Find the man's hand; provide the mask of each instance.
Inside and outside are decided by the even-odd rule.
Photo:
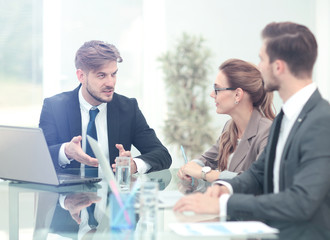
[[[198,193],[188,195],[181,198],[175,205],[173,209],[175,211],[181,212],[188,211],[192,211],[196,213],[203,214],[219,214],[219,199],[216,197],[210,197],[209,195],[203,194],[198,192]]]
[[[131,155],[131,152],[130,151],[126,151],[123,146],[122,144],[117,144],[115,145],[116,147],[119,151],[119,156],[122,157],[130,157],[131,161],[131,174],[133,174],[137,172],[137,168],[136,164]],[[113,172],[117,171],[116,170],[116,164],[112,164]]]
[[[93,158],[88,155],[82,150],[81,143],[82,137],[80,136],[75,136],[77,137],[73,137],[71,141],[65,144],[65,148],[64,149],[66,156],[70,159],[74,159],[79,162],[90,166],[97,167],[98,165],[98,160],[95,158]]]
[[[222,185],[214,184],[213,186],[209,187],[205,193],[207,195],[211,197],[215,197],[218,198],[223,194],[230,194],[230,192],[228,188],[226,186]]]
[[[64,206],[70,213],[73,219],[79,224],[81,223],[80,213],[82,209],[87,207],[91,205],[91,204],[99,201],[102,199],[94,192],[87,192],[83,193],[76,193],[68,195],[66,197],[64,201]]]

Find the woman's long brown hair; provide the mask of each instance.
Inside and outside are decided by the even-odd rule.
[[[275,115],[273,103],[273,92],[265,92],[263,80],[261,74],[257,68],[253,64],[237,59],[229,59],[222,64],[219,69],[227,78],[229,85],[228,87],[236,88],[240,88],[244,91],[248,93],[252,101],[254,107],[267,118],[271,120],[275,119]],[[227,169],[228,159],[229,155],[234,152],[237,146],[238,132],[237,126],[233,120],[230,120],[229,125],[226,129],[221,136],[219,148],[218,162],[218,166],[220,171]]]

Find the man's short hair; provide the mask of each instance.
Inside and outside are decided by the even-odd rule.
[[[114,45],[101,41],[95,40],[91,40],[93,41],[85,42],[78,50],[75,59],[75,63],[76,69],[81,69],[88,72],[97,70],[101,68],[105,64],[109,61],[123,62],[118,49]]]
[[[317,43],[315,38],[311,31],[305,26],[290,22],[282,22],[278,23],[274,22],[267,25],[262,32],[262,36],[265,41],[266,39],[266,53],[268,54],[270,62],[271,63],[278,59],[285,61],[288,65],[289,69],[294,76],[302,78],[311,77],[314,64],[316,60],[317,56]]]

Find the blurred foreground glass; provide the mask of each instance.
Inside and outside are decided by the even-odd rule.
[[[116,157],[116,180],[119,186],[121,191],[128,191],[130,188],[130,168],[131,158],[129,157]]]
[[[110,199],[110,226],[112,230],[120,232],[128,230],[133,230],[135,227],[136,222],[135,217],[135,210],[134,206],[135,202],[135,194],[131,194],[127,192],[125,193],[120,193],[119,195],[122,202],[122,204],[119,203],[117,198],[116,198],[115,194],[111,194]]]
[[[139,221],[139,226],[138,239],[149,240],[153,240],[157,239],[157,235],[158,201],[158,188],[159,190],[158,182],[144,182],[141,187],[139,200],[140,204],[139,215],[140,216]]]

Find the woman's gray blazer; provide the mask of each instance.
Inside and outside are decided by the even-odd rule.
[[[247,127],[238,146],[237,147],[231,160],[229,167],[226,171],[221,172],[219,178],[231,178],[240,173],[248,169],[252,163],[256,160],[266,146],[270,128],[272,121],[265,117],[255,108],[253,111]],[[200,160],[207,166],[209,166],[213,169],[217,169],[218,165],[217,156],[218,158],[219,148],[220,136],[216,143],[207,151],[198,158]],[[224,128],[223,132],[229,127],[228,121]]]

